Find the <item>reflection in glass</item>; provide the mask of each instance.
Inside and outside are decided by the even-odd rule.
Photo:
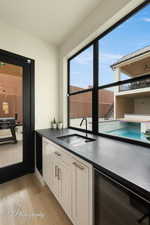
[[[3,167],[21,162],[22,160],[22,146],[23,139],[22,135],[23,117],[22,105],[23,101],[22,96],[22,84],[23,72],[22,67],[14,65],[1,62],[0,63],[0,167]]]

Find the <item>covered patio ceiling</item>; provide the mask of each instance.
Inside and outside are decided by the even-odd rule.
[[[129,62],[125,65],[119,66],[121,72],[125,73],[126,74],[130,77],[134,77],[142,75],[150,74],[150,56],[147,56],[147,57],[140,59],[136,59],[138,60],[131,63],[128,61]]]

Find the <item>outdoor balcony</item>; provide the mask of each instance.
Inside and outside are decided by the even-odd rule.
[[[119,89],[120,92],[125,91],[133,90],[137,89],[146,88],[150,87],[150,79],[145,79],[147,80],[143,80],[130,83],[126,84],[120,86]]]

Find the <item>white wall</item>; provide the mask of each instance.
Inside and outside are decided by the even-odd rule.
[[[22,31],[12,27],[0,22],[0,48],[4,50],[10,51],[27,57],[31,58],[35,60],[35,127],[36,129],[49,127],[51,121],[54,117],[58,118],[58,70],[57,72],[58,64],[58,52],[56,47],[48,44]]]
[[[105,31],[108,27],[110,27],[126,14],[127,14],[134,8],[144,1],[144,0],[104,0],[100,2],[99,7],[96,8],[71,34],[67,37],[65,42],[62,44],[61,49],[61,54],[64,56],[68,55],[69,57],[73,54],[79,49],[91,41],[97,36],[101,33]]]
[[[99,7],[97,7],[93,13],[89,15],[83,23],[82,23],[67,37],[65,42],[61,45],[60,50],[60,78],[59,76],[60,85],[59,91],[60,101],[59,115],[60,119],[62,119],[66,126],[67,110],[67,103],[66,99],[67,87],[67,58],[68,58],[92,40],[114,24],[121,18],[126,15],[133,9],[139,5],[141,3],[145,1],[143,0],[105,0],[100,3]]]

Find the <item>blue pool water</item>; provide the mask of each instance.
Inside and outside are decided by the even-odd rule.
[[[136,139],[141,141],[148,142],[148,141],[145,137],[143,133],[141,133],[139,128],[135,127],[136,128],[132,127],[125,127],[125,128],[114,130],[107,132],[108,133],[114,135],[128,138],[132,139]]]

